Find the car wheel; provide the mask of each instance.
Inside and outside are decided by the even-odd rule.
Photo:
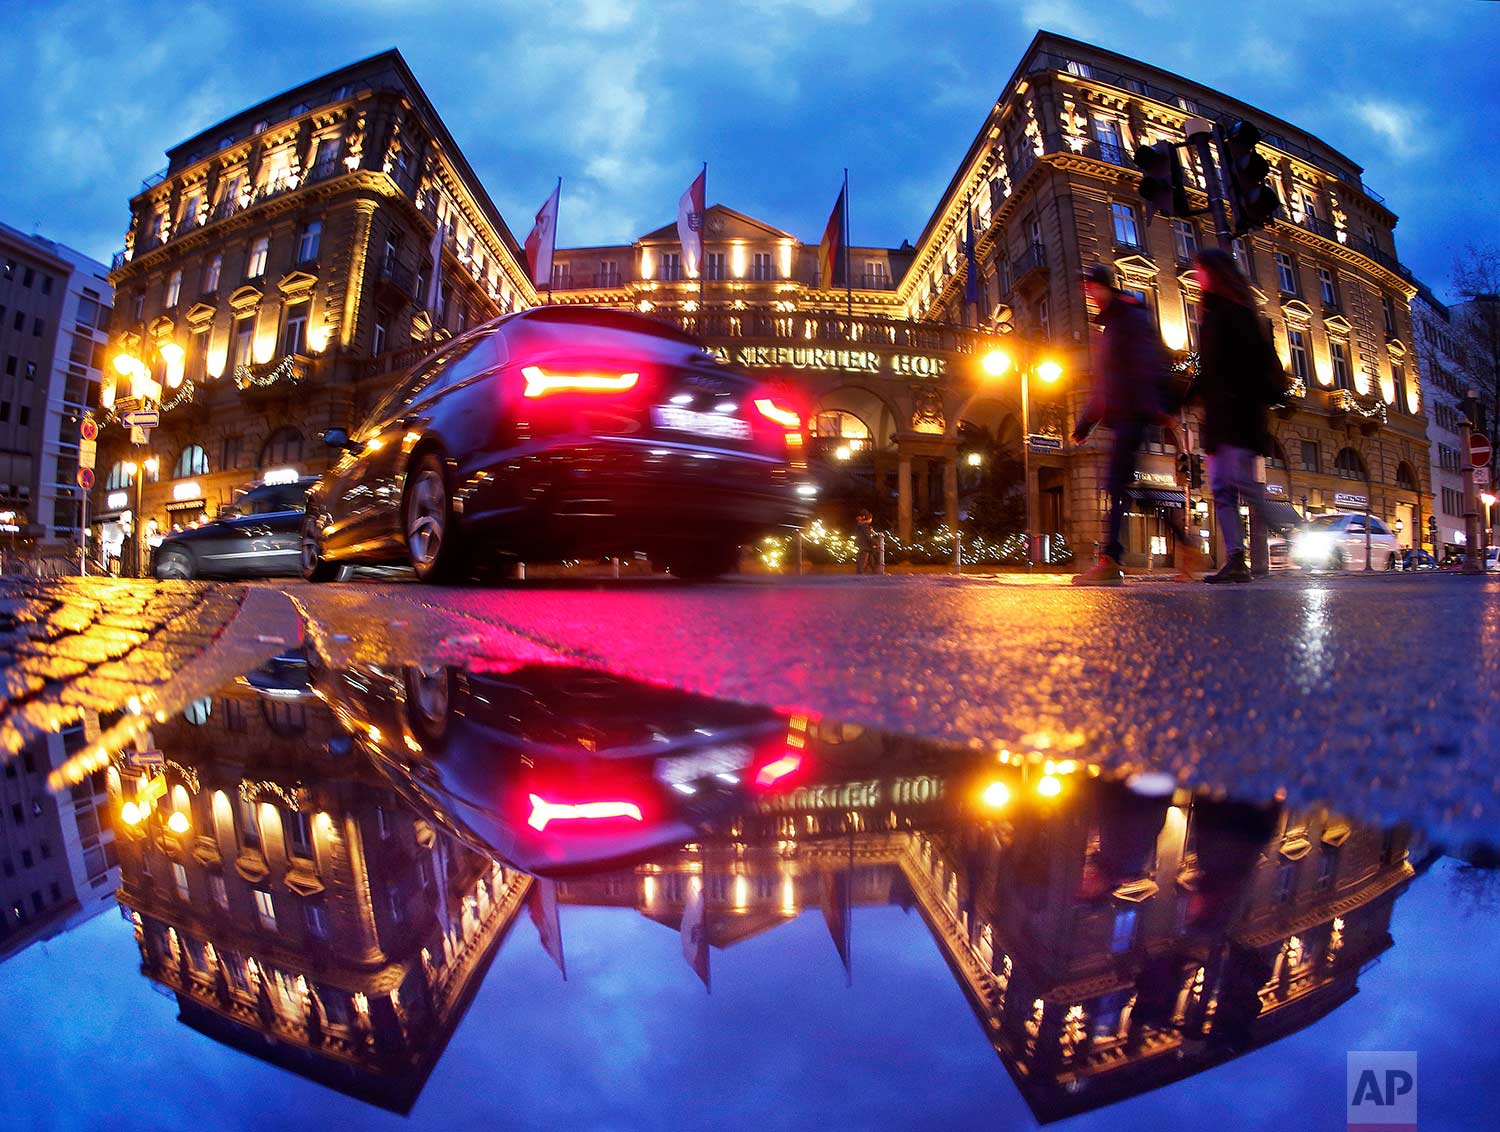
[[[733,543],[705,542],[684,545],[669,549],[665,557],[666,564],[671,573],[686,580],[705,581],[716,579],[735,570],[738,566],[740,555],[738,545]]]
[[[402,509],[403,531],[409,562],[419,579],[433,582],[447,580],[452,576],[458,556],[456,541],[457,532],[443,464],[437,453],[429,450],[420,454],[408,471]]]
[[[1393,553],[1388,556],[1387,562],[1385,567],[1387,571],[1394,571],[1396,568],[1396,557]]]
[[[1330,557],[1328,567],[1331,572],[1342,573],[1345,568],[1345,562],[1343,554],[1341,550],[1334,550]]]
[[[348,568],[327,560],[323,555],[321,543],[321,533],[315,517],[310,513],[304,518],[301,534],[301,550],[300,555],[302,577],[311,582],[324,582],[343,579],[348,576]]]
[[[408,723],[414,735],[423,743],[432,744],[440,742],[445,736],[454,692],[452,671],[444,666],[429,668],[409,665],[404,672]]]
[[[191,580],[196,574],[195,563],[188,553],[179,549],[168,549],[159,553],[154,572],[157,578],[163,580]]]

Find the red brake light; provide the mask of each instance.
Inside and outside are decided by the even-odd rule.
[[[612,393],[624,392],[635,387],[639,380],[639,373],[548,372],[537,366],[525,366],[521,371],[526,383],[524,397],[535,398],[559,392]]]
[[[606,800],[578,803],[550,803],[532,792],[529,796],[532,808],[527,824],[539,831],[544,830],[549,823],[555,820],[594,820],[614,818],[627,818],[638,822],[643,820],[641,809],[636,803],[622,800]]]
[[[780,405],[770,398],[757,398],[754,403],[756,408],[764,417],[788,430],[796,430],[800,429],[802,422],[799,414],[793,410]]]

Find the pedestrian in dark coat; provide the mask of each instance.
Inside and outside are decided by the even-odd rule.
[[[1102,424],[1114,433],[1108,467],[1109,510],[1105,542],[1096,565],[1073,578],[1078,585],[1120,585],[1123,579],[1121,530],[1128,488],[1134,483],[1139,449],[1149,425],[1172,425],[1166,411],[1168,385],[1171,375],[1170,360],[1149,312],[1137,299],[1118,290],[1113,269],[1102,263],[1084,273],[1084,291],[1098,309],[1097,322],[1104,327],[1096,357],[1094,385],[1088,402],[1072,433],[1075,443],[1083,443],[1096,425]],[[1191,580],[1202,559],[1178,520],[1164,516],[1176,543],[1177,580]]]
[[[867,510],[861,510],[856,517],[856,528],[854,536],[856,552],[856,574],[875,573],[873,522],[871,513]]]
[[[1252,573],[1247,562],[1239,509],[1242,504],[1256,509],[1264,520],[1271,520],[1266,495],[1256,476],[1256,458],[1270,453],[1269,408],[1286,393],[1282,364],[1263,327],[1254,293],[1229,253],[1219,249],[1205,249],[1196,255],[1192,272],[1202,296],[1198,374],[1185,396],[1203,405],[1202,446],[1208,454],[1216,517],[1227,551],[1223,568],[1204,579],[1209,583],[1250,582]]]

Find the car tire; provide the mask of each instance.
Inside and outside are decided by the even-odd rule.
[[[668,549],[664,556],[666,566],[674,576],[691,581],[712,581],[737,570],[740,558],[739,544],[714,541],[688,544]]]
[[[1345,560],[1341,550],[1334,550],[1331,555],[1328,562],[1328,568],[1330,572],[1341,573],[1345,570]]]
[[[350,568],[327,560],[323,555],[320,531],[315,517],[310,513],[303,519],[300,556],[302,577],[307,581],[317,583],[346,579],[350,572]]]
[[[1394,553],[1390,553],[1388,557],[1385,569],[1388,571],[1394,571],[1396,568],[1396,557]]]
[[[402,535],[409,563],[419,580],[433,583],[453,580],[460,557],[457,526],[443,462],[436,451],[429,449],[418,454],[408,468],[401,509]]]
[[[407,666],[404,673],[408,725],[412,733],[420,742],[429,747],[440,744],[446,735],[450,713],[457,694],[452,670],[445,666],[430,669],[419,666]]]
[[[192,580],[197,574],[196,565],[191,555],[185,550],[170,548],[159,552],[153,571],[156,578],[160,580]]]

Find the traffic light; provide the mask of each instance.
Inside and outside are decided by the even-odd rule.
[[[1192,453],[1189,477],[1189,486],[1195,490],[1201,488],[1204,482],[1204,467],[1202,454]]]
[[[1234,216],[1233,232],[1236,237],[1264,225],[1280,211],[1280,202],[1269,180],[1270,166],[1255,148],[1261,137],[1259,129],[1248,121],[1237,121],[1225,131],[1219,131],[1219,147],[1228,182],[1227,186]]]
[[[1185,452],[1179,452],[1176,457],[1176,476],[1178,483],[1189,483],[1191,463],[1189,454]]]
[[[1177,217],[1187,217],[1191,211],[1186,192],[1186,181],[1180,158],[1174,145],[1166,141],[1159,141],[1150,145],[1141,145],[1136,149],[1133,160],[1142,173],[1140,193],[1145,203],[1145,219],[1148,225],[1156,214]]]

